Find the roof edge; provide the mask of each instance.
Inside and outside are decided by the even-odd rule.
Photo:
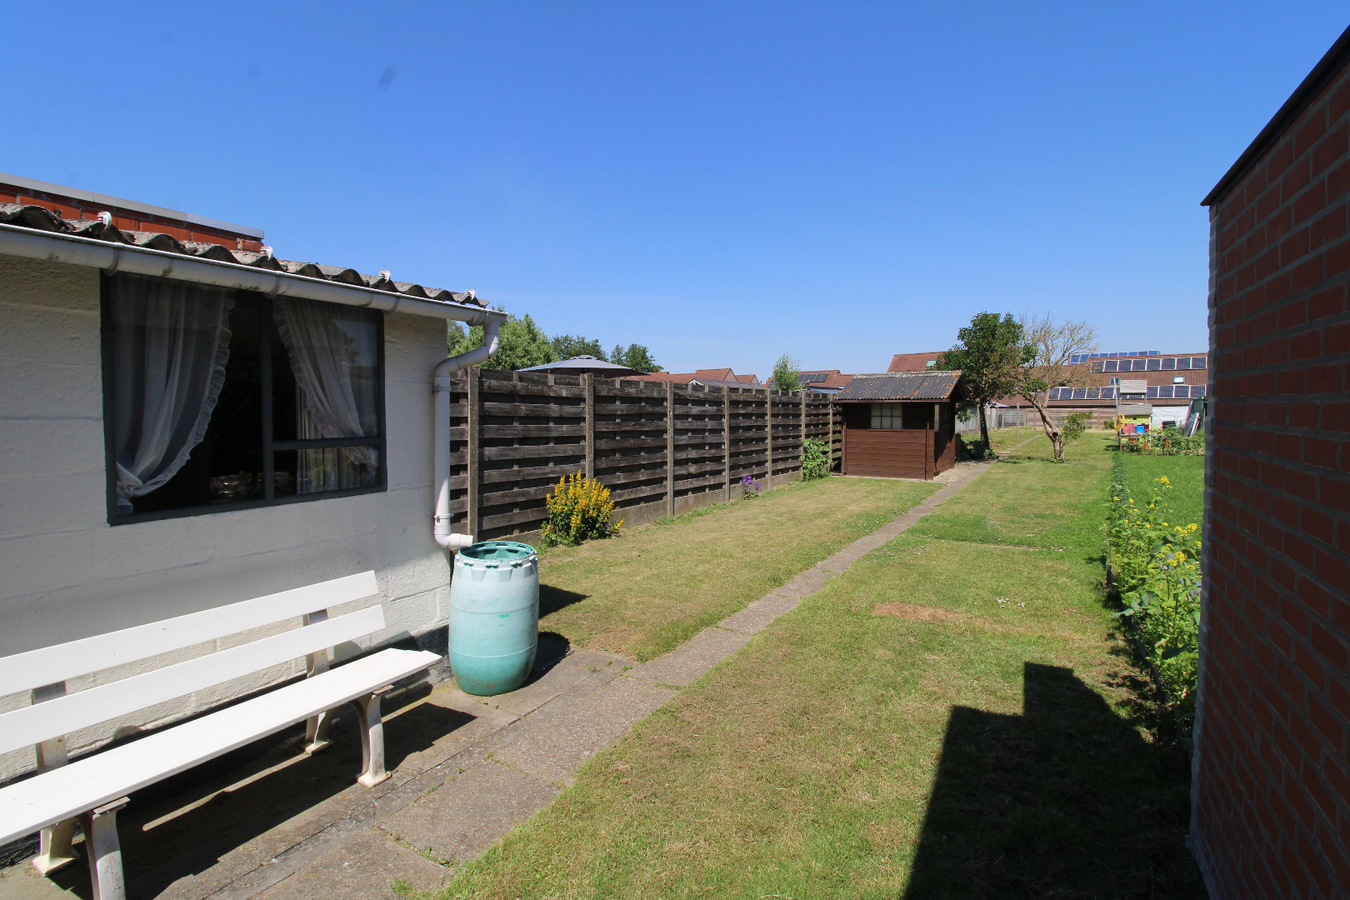
[[[1336,41],[1275,114],[1268,123],[1201,202],[1201,207],[1209,207],[1223,199],[1236,183],[1248,172],[1259,157],[1282,136],[1292,122],[1304,111],[1338,71],[1350,60],[1350,27],[1347,27]]]
[[[353,285],[239,263],[184,255],[147,247],[116,244],[75,235],[51,233],[0,223],[0,254],[100,269],[106,273],[124,272],[261,292],[271,296],[291,296],[361,307],[465,322],[472,326],[492,321],[505,322],[507,313],[428,298],[413,297],[400,292]]]
[[[260,241],[264,239],[264,230],[236,224],[194,214],[94,192],[42,181],[8,173],[0,172],[0,183],[7,184],[39,192],[57,195],[99,206],[107,206],[176,220],[251,237]]]

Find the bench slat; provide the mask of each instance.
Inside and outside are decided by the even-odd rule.
[[[385,625],[381,605],[376,605],[362,610],[75,693],[0,715],[0,753],[31,745],[179,697],[313,653],[323,651],[340,643],[379,631]]]
[[[374,571],[370,571],[203,611],[0,658],[0,696],[48,685],[100,670],[208,641],[379,594]]]
[[[164,730],[0,789],[0,845],[94,808],[344,703],[433,666],[441,657],[431,652],[388,649],[203,717]]]

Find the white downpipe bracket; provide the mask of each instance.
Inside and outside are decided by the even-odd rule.
[[[453,374],[469,366],[483,362],[498,351],[500,343],[499,332],[502,318],[499,314],[485,324],[484,345],[459,355],[445,359],[436,366],[433,373],[434,411],[434,438],[435,508],[433,535],[439,546],[454,550],[465,548],[474,543],[474,536],[451,532],[449,423],[450,411],[450,396]]]

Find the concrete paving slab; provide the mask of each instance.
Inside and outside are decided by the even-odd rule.
[[[551,803],[560,789],[527,773],[485,760],[420,800],[379,824],[380,831],[447,863],[465,862],[478,856],[514,827]]]
[[[717,628],[706,628],[675,649],[647,663],[637,666],[629,675],[652,683],[685,686],[696,680],[718,663],[745,644],[749,639],[747,635]]]
[[[537,680],[527,684],[515,691],[487,698],[490,703],[501,709],[519,716],[523,716],[537,709],[579,682],[593,674],[581,666],[557,665]]]
[[[817,568],[813,568],[802,573],[786,584],[776,589],[772,593],[782,596],[801,599],[820,590],[833,575]]]
[[[773,593],[751,604],[741,611],[719,622],[717,627],[750,635],[756,634],[778,617],[796,608],[802,601],[797,598],[786,598]]]
[[[655,686],[636,678],[625,677],[606,684],[581,701],[564,710],[550,721],[529,729],[521,737],[493,757],[537,778],[559,784],[570,784],[576,771],[586,760],[627,733],[631,727],[675,695],[675,690]]]
[[[417,891],[432,892],[442,887],[453,874],[450,870],[397,843],[382,833],[366,830],[323,855],[312,863],[256,895],[261,900],[311,900],[320,896],[326,900],[399,900],[400,895],[392,888],[395,881],[404,882]]]

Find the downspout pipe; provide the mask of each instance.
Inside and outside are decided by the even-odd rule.
[[[450,471],[451,467],[449,443],[450,396],[453,374],[469,366],[480,363],[496,354],[500,345],[499,330],[504,317],[499,313],[485,323],[484,342],[482,346],[442,361],[435,367],[433,374],[434,409],[434,462],[436,506],[432,533],[439,546],[453,550],[466,548],[475,542],[472,535],[451,532]]]

